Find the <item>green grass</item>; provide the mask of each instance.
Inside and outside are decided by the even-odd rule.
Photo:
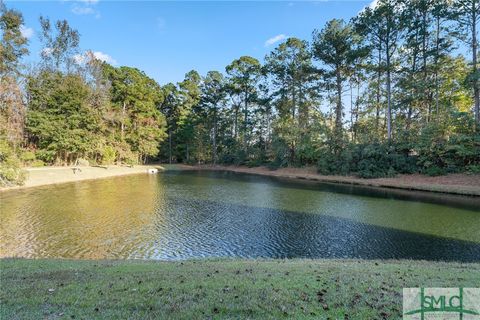
[[[339,319],[395,319],[401,317],[403,287],[465,287],[480,286],[480,264],[441,263],[410,261],[304,260],[196,260],[181,262],[113,261],[34,260],[22,259],[2,259],[0,263],[0,319],[7,319],[154,319],[256,318]]]

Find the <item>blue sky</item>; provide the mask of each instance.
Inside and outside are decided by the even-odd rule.
[[[143,1],[116,1],[98,0],[64,1],[6,1],[7,6],[21,11],[25,19],[24,34],[28,36],[30,41],[30,56],[25,59],[27,63],[38,59],[40,48],[38,37],[39,31],[38,16],[43,15],[53,20],[67,19],[73,28],[77,29],[81,35],[81,50],[93,50],[100,57],[118,66],[125,65],[139,68],[162,84],[181,81],[185,73],[194,68],[203,75],[210,70],[224,71],[225,66],[235,59],[243,55],[250,55],[260,60],[287,35],[309,40],[314,29],[321,29],[325,22],[333,18],[351,19],[372,0],[303,2],[295,1],[245,1],[241,2],[227,1]]]

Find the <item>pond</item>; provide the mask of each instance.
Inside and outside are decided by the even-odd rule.
[[[0,232],[0,257],[114,259],[150,259],[173,260],[192,258],[217,257],[316,258],[413,259],[457,261],[480,261],[480,199],[476,198],[309,182],[225,172],[168,171],[157,175],[136,175],[27,189],[1,193]]]

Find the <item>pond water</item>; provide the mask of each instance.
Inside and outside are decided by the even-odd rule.
[[[168,171],[157,175],[138,175],[42,187],[1,193],[0,232],[0,257],[115,259],[153,259],[172,260],[209,257],[328,258],[392,259],[397,258],[435,260],[480,261],[480,199],[476,198],[317,183],[223,172]]]

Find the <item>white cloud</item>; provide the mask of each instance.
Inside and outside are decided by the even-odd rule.
[[[96,59],[97,59],[113,65],[117,65],[117,61],[107,54],[99,51],[91,52]],[[85,52],[82,54],[77,54],[73,56],[74,62],[81,65],[85,63],[89,60],[89,52]]]
[[[378,4],[378,1],[380,0],[372,0],[369,4],[362,8],[358,13],[359,14],[363,12],[365,12],[363,11],[367,8],[373,9],[372,10],[376,8]]]
[[[71,12],[77,15],[95,15],[96,19],[100,17],[100,14],[98,10],[94,9],[95,5],[100,1],[98,0],[75,0],[77,1],[73,1],[73,4],[71,8]]]
[[[271,38],[270,38],[266,41],[265,42],[265,47],[270,46],[280,41],[284,40],[288,38],[289,37],[284,34],[280,34],[275,36]]]
[[[116,63],[118,62],[109,55],[99,51],[97,51],[93,53],[96,59],[106,62],[110,64],[114,65],[118,64]]]
[[[369,8],[374,9],[376,8],[378,4],[378,0],[373,0],[368,6]]]
[[[33,36],[34,32],[35,31],[31,28],[27,27],[23,25],[20,26],[20,31],[22,36],[28,39]]]
[[[93,8],[89,7],[82,7],[75,5],[74,5],[71,10],[72,12],[73,13],[77,15],[87,15],[96,13],[96,12]]]

